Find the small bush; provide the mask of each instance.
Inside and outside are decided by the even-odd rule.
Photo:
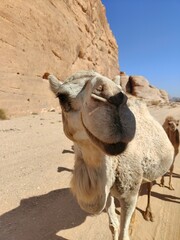
[[[0,109],[0,120],[6,120],[7,118],[5,111],[2,109]]]

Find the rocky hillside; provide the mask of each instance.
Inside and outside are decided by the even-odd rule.
[[[167,92],[163,90],[157,88],[151,85],[147,79],[143,76],[129,76],[127,75],[123,72],[120,73],[121,79],[121,85],[124,91],[134,96],[144,100],[145,101],[149,104],[152,104],[165,103],[169,102],[169,97]]]
[[[0,108],[4,108],[8,115],[23,115],[32,112],[38,112],[43,108],[50,108],[50,106],[55,104],[48,88],[47,82],[41,78],[42,74],[47,71],[56,74],[59,78],[63,79],[78,70],[83,69],[93,69],[101,73],[110,77],[114,76],[119,72],[118,59],[118,49],[116,41],[110,29],[106,18],[105,9],[100,0],[32,0],[26,1],[18,0],[14,1],[10,0],[0,1],[0,60],[1,64],[0,73]]]

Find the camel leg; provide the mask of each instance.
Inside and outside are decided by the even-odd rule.
[[[163,175],[160,182],[160,187],[164,187],[164,175]]]
[[[131,236],[133,232],[133,227],[135,222],[136,210],[137,209],[135,209],[132,215],[130,223],[129,232],[130,237]]]
[[[174,189],[171,182],[172,180],[172,175],[174,168],[174,163],[173,163],[170,168],[170,172],[169,175],[170,173],[169,178],[169,188],[170,190],[174,190]]]
[[[119,232],[119,228],[120,224],[116,213],[115,210],[114,198],[111,196],[109,196],[107,201],[106,210],[108,214],[109,218],[109,226],[113,236],[113,240],[118,240]]]
[[[122,198],[120,199],[121,211],[121,218],[120,233],[119,240],[130,240],[129,235],[129,230],[131,219],[132,216],[136,206],[138,195],[137,193],[136,195],[130,196],[125,199],[126,198]]]
[[[154,221],[153,216],[151,209],[150,203],[151,191],[153,184],[154,183],[151,182],[147,183],[148,194],[147,192],[148,195],[148,198],[146,210],[144,213],[144,216],[145,220],[149,221],[149,220],[153,222]]]

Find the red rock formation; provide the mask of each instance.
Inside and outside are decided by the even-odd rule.
[[[106,18],[105,9],[100,0],[89,0],[85,1],[81,0],[41,0],[25,1],[17,0],[15,1],[8,0],[0,2],[0,60],[1,64],[0,77],[1,81],[0,90],[0,108],[7,110],[9,115],[26,114],[32,111],[40,111],[41,108],[48,108],[51,103],[52,96],[49,92],[47,82],[43,81],[41,77],[45,71],[53,73],[63,79],[80,69],[93,69],[109,77],[113,77],[119,73],[118,58],[118,49],[116,41],[110,29]]]
[[[161,90],[149,84],[149,82],[145,77],[141,76],[128,76],[124,74],[125,75],[121,75],[121,85],[124,91],[128,93],[132,94],[132,95],[145,100],[145,101],[154,103],[163,102],[169,102],[169,98],[167,92],[163,90]]]

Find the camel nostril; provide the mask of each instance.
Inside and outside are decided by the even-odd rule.
[[[117,94],[108,98],[108,102],[116,106],[118,106],[127,102],[127,96],[121,92]]]

